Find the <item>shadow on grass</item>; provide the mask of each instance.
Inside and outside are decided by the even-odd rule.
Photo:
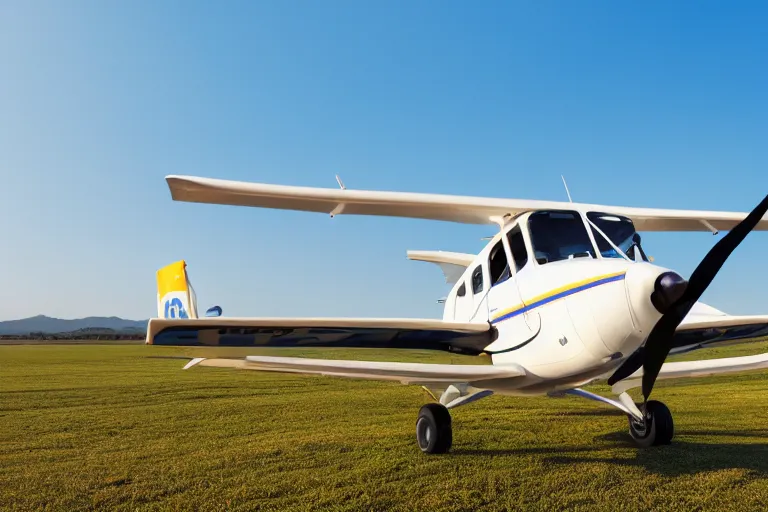
[[[497,455],[508,456],[541,455],[546,463],[570,465],[602,463],[620,466],[641,467],[650,472],[666,476],[676,476],[729,469],[744,469],[755,473],[759,476],[768,476],[768,430],[764,429],[741,431],[680,431],[675,436],[687,436],[692,435],[764,439],[765,443],[703,443],[676,439],[669,445],[643,449],[637,447],[627,432],[616,432],[596,437],[594,445],[584,446],[557,446],[514,449],[486,450],[477,449],[467,450],[455,449],[454,453],[461,455]],[[605,450],[619,450],[616,456],[604,456]]]
[[[451,450],[452,454],[466,456],[495,456],[499,455],[504,456],[541,455],[548,455],[570,453],[594,452],[607,449],[618,448],[624,448],[624,444],[604,444],[599,445],[574,447],[559,447],[555,446],[501,449],[469,449],[455,448]]]
[[[590,409],[588,410],[577,410],[559,411],[551,413],[550,416],[556,416],[599,417],[616,417],[625,416],[627,414],[617,409]]]
[[[730,431],[725,431],[687,430],[681,430],[676,433],[677,436],[709,436],[732,437],[763,438],[768,442],[768,429],[748,429],[750,430]]]

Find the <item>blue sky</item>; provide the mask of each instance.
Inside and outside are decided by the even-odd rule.
[[[335,173],[351,188],[564,200],[563,173],[576,201],[656,207],[749,211],[768,191],[768,40],[765,36],[768,8],[764,3],[667,2],[339,2],[96,2],[3,2],[0,6],[0,230],[0,320],[43,314],[68,318],[99,314],[142,319],[155,314],[155,269],[184,257],[202,307],[220,303],[227,315],[314,315],[439,317],[446,286],[438,267],[405,259],[406,249],[479,251],[493,228],[416,220],[339,216],[172,202],[164,178],[168,174],[185,174],[273,183],[336,187]],[[768,233],[755,233],[736,251],[703,298],[708,303],[732,313],[768,313],[765,265]],[[646,251],[664,265],[688,275],[715,240],[710,234],[646,234]]]

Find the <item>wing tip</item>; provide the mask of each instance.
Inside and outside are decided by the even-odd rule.
[[[202,357],[204,358],[194,358],[183,367],[183,371],[191,368],[199,364],[207,358]]]

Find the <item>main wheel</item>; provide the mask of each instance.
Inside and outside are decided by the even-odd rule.
[[[636,443],[642,447],[646,447],[671,444],[670,443],[674,435],[674,426],[671,413],[667,406],[661,402],[657,401],[648,401],[646,405],[644,413],[644,421],[639,421],[630,415],[629,420],[629,426],[630,434]]]
[[[420,410],[416,424],[416,435],[419,448],[425,453],[435,454],[448,452],[452,443],[452,432],[451,417],[447,408],[441,404],[437,403],[425,404]]]

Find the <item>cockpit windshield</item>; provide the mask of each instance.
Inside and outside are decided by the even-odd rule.
[[[631,219],[621,216],[596,212],[587,212],[587,219],[596,226],[619,248],[633,261],[649,261],[641,246],[641,240],[640,235],[636,232]],[[594,227],[590,226],[599,250],[602,256],[608,258],[620,258],[622,257]]]
[[[538,211],[529,215],[528,224],[535,259],[540,264],[580,257],[595,257],[595,253],[583,220],[579,213],[574,211]]]

